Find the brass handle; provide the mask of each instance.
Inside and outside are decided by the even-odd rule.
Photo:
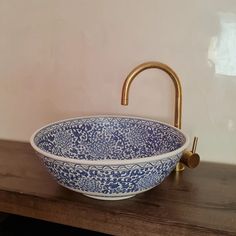
[[[198,139],[199,138],[195,137],[194,138],[192,149],[191,151],[185,151],[182,156],[180,162],[184,164],[185,165],[190,168],[194,168],[198,166],[200,162],[200,157],[196,152],[197,145],[198,141]]]
[[[194,137],[194,139],[192,149],[192,153],[196,153],[196,150],[198,141],[198,137]]]

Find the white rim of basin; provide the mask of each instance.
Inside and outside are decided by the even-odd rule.
[[[147,162],[151,162],[159,160],[173,156],[178,154],[185,150],[188,147],[189,143],[189,137],[181,130],[171,125],[164,122],[161,122],[157,120],[141,117],[132,116],[110,115],[94,115],[89,116],[84,116],[66,119],[55,122],[50,123],[36,130],[33,134],[30,139],[30,143],[33,148],[39,153],[47,157],[49,157],[56,160],[68,162],[75,163],[83,165],[122,165],[142,163]],[[49,127],[49,126],[61,123],[68,121],[85,119],[90,118],[108,118],[106,117],[117,118],[126,118],[137,119],[147,121],[157,122],[164,125],[168,126],[182,133],[186,140],[184,144],[179,148],[171,152],[165,153],[159,155],[155,155],[147,157],[142,158],[142,157],[136,159],[120,160],[87,160],[73,159],[69,157],[65,157],[52,154],[45,151],[36,146],[35,142],[34,144],[34,139],[38,132],[45,128]]]

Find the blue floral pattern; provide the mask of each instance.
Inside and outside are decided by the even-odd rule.
[[[85,193],[89,193],[109,195],[116,195],[121,196],[124,194],[134,194],[138,192],[147,190],[156,186],[162,182],[165,177],[169,175],[176,165],[180,158],[180,154],[175,156],[157,161],[146,163],[142,163],[130,165],[97,165],[95,166],[83,165],[55,160],[47,157],[43,157],[43,161],[49,171],[56,179],[62,185],[71,189]]]
[[[38,132],[34,139],[35,144],[42,150],[52,154],[74,159],[87,160],[107,160],[111,159],[120,160],[135,159],[157,155],[173,151],[182,146],[185,141],[184,135],[179,131],[167,125],[157,122],[142,119],[118,117],[101,117],[97,118],[88,118],[71,120],[55,124],[45,128]]]
[[[58,182],[65,187],[92,196],[98,196],[114,198],[119,197],[135,195],[137,193],[145,191],[154,187],[161,183],[165,177],[169,175],[176,165],[182,155],[182,151],[178,151],[164,158],[159,158],[159,154],[169,153],[178,149],[186,144],[186,138],[182,132],[168,125],[154,121],[137,118],[115,117],[88,117],[58,122],[41,129],[34,135],[33,142],[43,153],[37,152],[46,167]],[[149,161],[142,159],[146,157],[156,157]],[[56,158],[49,155],[46,153],[53,154]],[[111,160],[116,162],[108,162]],[[96,164],[92,163],[96,160]]]

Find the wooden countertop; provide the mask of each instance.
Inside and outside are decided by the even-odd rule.
[[[173,173],[159,186],[147,192],[140,194],[133,198],[121,201],[105,201],[90,199],[80,194],[66,189],[58,185],[47,172],[28,143],[0,140],[0,211],[49,221],[105,233],[116,235],[236,235],[236,166],[230,165],[215,164],[203,162],[194,170],[187,170],[179,174]]]

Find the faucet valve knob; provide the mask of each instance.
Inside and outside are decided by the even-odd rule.
[[[190,168],[194,168],[198,166],[200,162],[200,157],[196,152],[197,145],[198,141],[198,139],[199,138],[195,137],[194,138],[192,149],[191,151],[185,151],[182,156],[180,162],[184,164],[185,165]]]

